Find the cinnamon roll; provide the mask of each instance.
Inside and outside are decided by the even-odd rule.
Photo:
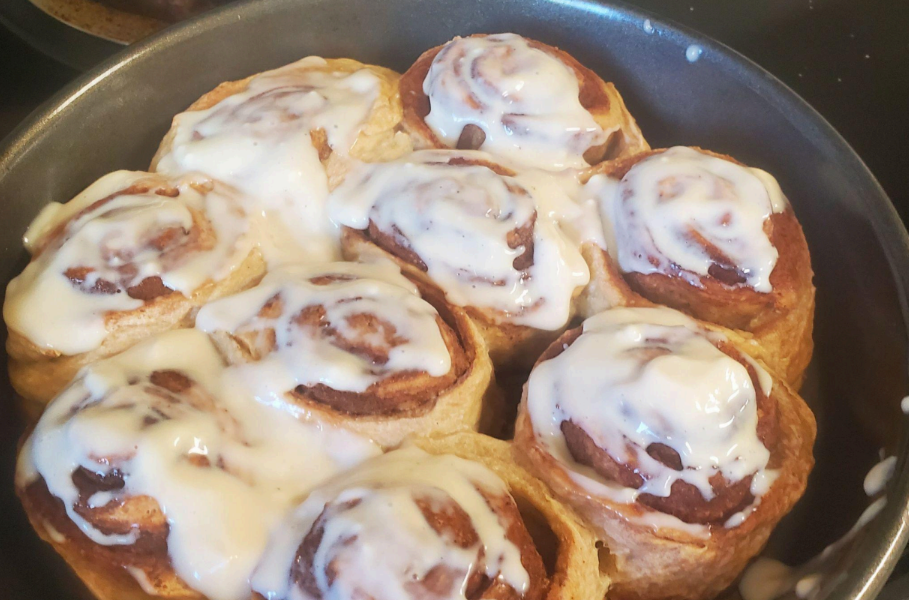
[[[342,248],[347,259],[378,254],[393,258],[406,273],[437,283],[451,303],[464,307],[483,333],[495,365],[532,364],[540,352],[564,329],[574,313],[574,301],[590,277],[585,261],[552,215],[551,205],[561,201],[555,187],[537,186],[537,179],[519,174],[494,161],[488,154],[476,151],[418,151],[396,161],[359,166],[332,195],[329,206],[333,221],[343,225]]]
[[[449,438],[423,440],[371,460],[314,490],[276,532],[251,582],[256,598],[314,600],[333,598],[337,600],[444,599],[550,600],[602,598],[606,582],[599,572],[594,541],[567,510],[551,499],[544,487],[513,464],[506,443],[475,434],[462,434]]]
[[[733,332],[707,327],[669,308],[614,308],[586,320],[581,328],[568,331],[543,354],[527,382],[516,426],[515,449],[520,461],[547,483],[560,498],[578,511],[595,530],[610,553],[611,599],[712,598],[731,583],[749,560],[761,549],[774,526],[803,493],[813,463],[812,450],[816,427],[812,412],[785,382],[776,378],[742,350],[742,340]]]
[[[441,433],[491,426],[490,417],[496,415],[498,398],[489,358],[481,337],[463,311],[446,303],[438,290],[404,277],[392,262],[368,264],[338,263],[315,266],[288,266],[268,274],[258,287],[207,305],[199,312],[196,327],[212,334],[222,352],[240,375],[249,394],[286,404],[313,420],[341,425],[373,439],[385,448],[396,446],[413,433]]]
[[[103,177],[66,204],[51,204],[40,213],[26,234],[26,245],[32,255],[30,264],[8,285],[3,312],[9,332],[7,346],[12,387],[38,411],[71,380],[79,368],[93,361],[116,353],[157,332],[192,325],[195,311],[204,302],[246,288],[263,276],[265,266],[238,196],[231,188],[198,174],[171,179],[159,175],[137,172],[119,171]]]
[[[158,597],[221,600],[246,600],[250,597],[249,580],[275,528],[299,499],[331,476],[379,453],[378,448],[362,437],[326,424],[306,424],[287,411],[244,394],[206,334],[191,328],[162,333],[118,355],[89,365],[49,406],[19,453],[16,488],[34,529],[61,554],[100,600],[136,599]]]
[[[359,63],[355,60],[308,57],[292,64],[241,80],[221,84],[174,118],[172,128],[162,142],[152,162],[151,170],[167,174],[201,171],[238,188],[248,195],[255,215],[259,215],[266,243],[263,248],[270,263],[335,260],[338,256],[337,233],[324,212],[327,192],[342,179],[352,160],[379,161],[397,157],[411,150],[410,138],[397,131],[403,112],[396,86],[399,75],[388,69]]]
[[[404,110],[404,126],[411,135],[417,148],[481,149],[503,159],[527,166],[550,170],[586,168],[603,160],[632,155],[650,148],[617,90],[565,52],[537,41],[506,33],[458,38],[424,53],[399,81]]]
[[[757,341],[755,349],[773,370],[798,389],[811,358],[815,287],[806,240],[794,213],[775,179],[764,171],[746,167],[730,157],[695,148],[677,147],[600,165],[586,187],[600,204],[611,261],[602,251],[587,247],[596,289],[589,300],[588,315],[614,304],[640,304],[638,296],[682,311],[697,318],[741,332]]]

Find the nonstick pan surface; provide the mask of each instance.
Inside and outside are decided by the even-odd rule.
[[[906,418],[899,407],[907,391],[907,292],[909,288],[909,239],[886,195],[852,149],[815,111],[768,73],[731,50],[700,35],[629,8],[575,0],[250,0],[181,24],[132,47],[85,75],[42,107],[7,140],[0,151],[0,196],[3,224],[0,234],[0,281],[4,286],[27,262],[19,238],[44,203],[67,200],[100,175],[119,168],[145,169],[172,116],[223,80],[237,79],[313,54],[350,57],[404,71],[422,51],[460,34],[513,31],[562,47],[618,87],[653,147],[694,144],[727,154],[776,174],[804,227],[813,258],[817,287],[816,352],[803,393],[818,416],[817,464],[805,498],[775,532],[767,553],[790,564],[805,561],[846,532],[866,506],[861,480],[882,451],[901,456],[884,511],[843,554],[836,577],[827,578],[820,595],[845,600],[866,600],[877,595],[909,537],[909,468],[906,464]],[[16,412],[4,365],[0,372],[0,548],[0,597],[20,600],[65,600],[88,596],[61,560],[32,532],[13,493],[14,454],[23,426]]]

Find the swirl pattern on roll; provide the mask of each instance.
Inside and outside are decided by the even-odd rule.
[[[239,198],[231,189],[198,174],[172,180],[147,173],[119,171],[103,177],[67,204],[50,204],[30,229],[33,257],[26,269],[8,285],[3,317],[9,326],[39,348],[70,355],[98,349],[108,334],[107,320],[112,314],[134,311],[173,294],[188,298],[202,286],[227,277],[252,251],[256,242],[248,232],[248,220]]]
[[[488,154],[474,151],[420,151],[394,162],[364,166],[353,173],[332,195],[330,210],[334,221],[356,230],[364,230],[372,242],[425,274],[443,289],[451,303],[487,310],[503,320],[540,329],[556,330],[565,325],[572,312],[572,299],[590,276],[582,257],[550,214],[549,205],[559,200],[548,196],[552,188],[539,188],[530,180],[494,162]]]
[[[278,600],[408,600],[420,598],[489,600],[543,599],[548,583],[545,569],[515,503],[501,479],[483,465],[450,455],[433,456],[415,447],[406,447],[373,459],[314,490],[276,532],[252,580],[253,590],[263,597]]]
[[[767,372],[719,336],[704,330],[688,317],[668,309],[615,309],[586,320],[582,329],[569,332],[543,356],[531,375],[527,386],[527,409],[535,436],[583,488],[628,504],[637,503],[687,524],[712,525],[734,524],[766,492],[774,477],[772,455],[778,428],[776,409],[768,397],[772,384]]]
[[[378,452],[371,442],[327,424],[307,425],[286,411],[245,394],[206,335],[195,329],[166,332],[114,357],[93,364],[48,407],[20,454],[16,483],[33,518],[66,531],[66,519],[78,526],[79,535],[71,532],[66,543],[77,545],[79,553],[94,556],[94,569],[127,570],[139,579],[167,581],[160,573],[171,565],[174,573],[169,584],[188,594],[194,589],[212,600],[243,600],[249,597],[249,577],[265,548],[270,532],[296,500],[328,477]]]
[[[606,142],[607,134],[580,102],[579,74],[558,57],[514,34],[492,35],[457,38],[444,46],[434,59],[423,85],[423,91],[429,99],[431,110],[424,120],[434,133],[450,147],[482,149],[495,155],[544,168],[583,168],[588,166],[583,157],[587,150]],[[470,135],[481,136],[479,140],[469,140]]]
[[[349,416],[390,416],[421,413],[431,409],[439,395],[453,386],[468,368],[468,358],[459,335],[421,295],[417,287],[390,262],[377,264],[335,263],[320,266],[286,267],[270,272],[257,287],[203,307],[197,318],[197,327],[215,335],[219,345],[244,378],[251,394],[280,401],[287,395],[301,401],[310,401]]]
[[[340,175],[334,161],[347,159],[352,153],[367,160],[380,158],[383,151],[400,154],[393,129],[400,117],[400,103],[393,91],[397,75],[386,69],[364,65],[352,60],[310,57],[242,81],[223,84],[174,119],[173,127],[153,160],[153,170],[170,175],[200,170],[245,192],[252,213],[261,216],[266,258],[273,263],[332,260],[338,258],[336,232],[325,213],[325,201],[333,179]]]
[[[611,198],[604,199],[604,212],[613,232],[618,263],[623,271],[643,274],[660,273],[682,278],[695,286],[701,286],[701,278],[710,277],[728,286],[744,285],[764,294],[772,290],[770,276],[780,255],[768,236],[768,221],[773,214],[784,211],[788,204],[775,179],[767,173],[685,147],[675,147],[637,162],[623,176]]]

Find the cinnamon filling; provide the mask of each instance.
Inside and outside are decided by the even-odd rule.
[[[439,313],[436,322],[451,358],[451,369],[445,375],[434,377],[423,371],[401,371],[386,376],[361,392],[338,390],[324,384],[299,385],[290,392],[298,400],[316,402],[345,415],[364,416],[374,415],[388,416],[428,411],[433,407],[437,398],[456,383],[469,369],[471,360],[460,336],[455,316],[445,309],[444,303],[430,302]],[[304,307],[292,320],[299,327],[302,334],[328,340],[331,344],[380,368],[389,361],[390,353],[397,347],[407,343],[392,324],[374,314],[356,313],[348,316],[341,332],[339,324],[328,321],[326,307],[319,305]],[[243,348],[249,360],[256,361],[277,350],[275,329],[269,328],[261,331],[241,331],[231,337]],[[264,319],[275,319],[283,313],[284,302],[279,295],[268,300],[257,315]],[[335,281],[350,280],[351,276],[325,275],[310,281],[319,285],[327,285]]]
[[[414,501],[430,528],[448,543],[466,551],[477,553],[469,573],[457,571],[442,563],[433,567],[421,578],[414,578],[403,584],[412,599],[439,599],[459,597],[460,592],[467,600],[542,600],[548,587],[548,580],[543,562],[513,500],[508,497],[490,497],[484,494],[484,498],[506,527],[506,537],[519,549],[522,564],[529,576],[530,585],[523,594],[500,579],[487,577],[484,551],[480,539],[468,514],[452,500],[441,502],[435,498],[416,496]],[[324,598],[317,580],[315,568],[317,553],[332,556],[331,550],[322,547],[326,526],[331,520],[359,504],[360,500],[326,506],[300,544],[293,561],[290,574],[292,583],[311,597],[320,600]],[[330,583],[344,576],[344,562],[335,558],[328,562],[324,575]],[[347,546],[357,544],[375,544],[383,541],[350,537],[340,541],[340,551]],[[375,600],[369,589],[354,589],[352,595],[360,600]]]
[[[414,251],[407,237],[396,225],[392,225],[389,231],[383,231],[371,219],[366,230],[370,239],[381,248],[389,253],[424,272],[428,272],[428,267],[424,260]],[[513,268],[517,271],[528,271],[534,264],[534,230],[537,214],[535,211],[529,221],[508,232],[506,241],[510,249],[523,249],[513,260]],[[462,157],[453,157],[442,163],[451,166],[479,166],[487,168],[500,176],[506,177],[515,175],[514,171],[492,162]],[[519,186],[506,182],[509,191],[518,195],[526,195],[527,191]],[[474,282],[495,285],[503,285],[502,281],[494,281],[479,277],[470,277]]]
[[[131,260],[144,249],[154,249],[164,270],[175,267],[189,254],[210,249],[214,246],[214,231],[205,218],[193,210],[193,226],[188,230],[178,227],[167,227],[148,233],[141,247],[134,249],[122,249],[102,248],[102,255],[109,265],[120,264],[115,269],[119,277],[117,281],[97,277],[89,286],[90,275],[96,270],[88,266],[72,266],[63,273],[76,288],[90,294],[111,295],[126,292],[129,297],[146,302],[174,293],[173,289],[166,286],[160,276],[152,276],[136,281],[140,268]],[[136,185],[97,201],[79,214],[85,214],[122,195],[148,193],[149,187]],[[177,188],[160,188],[154,194],[173,198],[179,196]],[[54,235],[63,235],[66,226],[79,216],[78,215],[62,226]]]
[[[431,110],[430,100],[423,90],[423,83],[427,76],[434,60],[445,46],[443,45],[426,52],[407,70],[398,82],[404,108],[404,119],[442,146],[424,121]],[[604,88],[601,79],[591,70],[585,67],[569,54],[556,48],[531,39],[526,39],[529,46],[542,51],[559,60],[576,75],[579,86],[579,101],[582,107],[589,111],[606,112],[610,110],[611,100]],[[625,149],[624,135],[621,131],[617,131],[609,137],[606,143],[589,148],[583,155],[585,161],[592,165],[617,156]],[[486,135],[482,128],[473,124],[466,124],[462,130],[455,146],[458,150],[479,150],[485,142]],[[459,73],[461,77],[480,78],[480,74],[471,71],[470,73]],[[466,96],[465,101],[476,107],[476,99]],[[485,34],[476,34],[470,37],[485,37]]]
[[[734,514],[750,506],[756,500],[751,492],[752,474],[734,482],[727,480],[719,471],[708,480],[715,496],[707,500],[696,486],[681,480],[676,480],[671,487],[669,495],[664,497],[646,493],[639,494],[637,501],[654,510],[674,516],[687,523],[710,525],[721,525]],[[640,489],[646,482],[634,457],[633,447],[628,447],[627,458],[618,459],[599,446],[581,424],[569,419],[559,425],[571,457],[577,462],[592,469],[602,478],[628,488]],[[758,416],[757,437],[771,452],[768,468],[778,467],[779,458],[775,450],[779,431],[776,405],[762,392],[756,369],[729,342],[718,342],[717,348],[744,366],[748,372],[756,391]],[[663,465],[675,471],[682,471],[684,467],[679,453],[668,445],[653,442],[644,450],[648,455]],[[541,362],[558,356],[581,335],[582,329],[578,329],[567,333],[540,358]],[[651,348],[639,358],[646,360],[654,358],[658,348]]]

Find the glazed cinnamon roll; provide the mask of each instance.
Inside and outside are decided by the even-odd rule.
[[[199,312],[196,327],[212,334],[223,354],[241,376],[249,394],[278,403],[288,403],[312,420],[341,425],[371,438],[385,448],[396,446],[413,433],[433,434],[485,427],[496,413],[498,397],[487,352],[478,331],[462,310],[447,304],[438,289],[405,278],[393,263],[386,261],[372,264],[338,263],[317,266],[289,267],[270,272],[256,288],[209,304]]]
[[[315,490],[277,530],[251,582],[257,598],[313,600],[333,598],[337,600],[444,599],[493,600],[602,598],[606,582],[599,573],[593,537],[579,527],[574,516],[550,498],[545,488],[512,463],[506,443],[474,434],[461,434],[452,438],[417,441],[417,445],[398,449],[363,464]]]
[[[411,135],[417,148],[480,149],[511,162],[547,170],[580,169],[607,159],[627,156],[650,149],[617,90],[565,52],[551,46],[513,34],[478,35],[454,40],[425,52],[401,78],[400,88],[404,109],[404,126]]]
[[[380,452],[370,441],[327,424],[310,425],[284,410],[244,394],[208,337],[195,329],[185,329],[162,333],[116,356],[92,364],[51,403],[20,451],[16,482],[17,490],[33,527],[67,560],[99,600],[115,600],[160,597],[221,600],[247,600],[250,596],[249,579],[267,545],[270,534],[299,499],[328,478]]]
[[[774,526],[803,493],[813,463],[812,450],[816,427],[812,412],[790,388],[742,351],[742,340],[733,332],[711,329],[669,308],[614,308],[586,320],[581,328],[568,331],[543,354],[527,381],[516,427],[515,448],[519,460],[551,486],[556,495],[576,509],[597,532],[611,555],[609,574],[613,580],[608,597],[624,599],[709,599],[728,586],[764,544]]]
[[[347,259],[378,254],[393,258],[406,273],[429,280],[441,287],[450,303],[463,307],[484,334],[494,364],[532,363],[540,352],[564,329],[574,313],[574,300],[590,277],[585,262],[552,215],[550,205],[561,201],[554,189],[537,186],[536,181],[500,165],[482,151],[418,151],[394,162],[360,166],[333,194],[329,204],[333,220],[343,225],[342,248]]]
[[[814,285],[806,239],[792,209],[775,179],[764,171],[743,166],[731,158],[695,148],[675,147],[601,165],[588,183],[589,192],[598,200],[607,232],[606,246],[613,260],[587,247],[597,290],[588,315],[614,304],[636,304],[633,294],[682,311],[697,318],[742,332],[758,342],[761,357],[797,390],[813,352]],[[623,284],[629,285],[634,294],[622,293]]]
[[[396,131],[403,114],[396,86],[399,76],[390,70],[349,60],[308,57],[292,64],[238,81],[223,83],[174,118],[173,124],[153,160],[151,169],[168,175],[200,170],[245,192],[265,234],[265,253],[270,263],[335,260],[338,256],[337,233],[324,212],[328,190],[340,181],[353,159],[369,162],[392,159],[411,150],[408,136]]]
[[[232,189],[198,174],[172,179],[149,173],[118,171],[102,178],[66,204],[51,204],[40,213],[26,234],[26,244],[32,255],[30,264],[8,285],[3,315],[9,330],[7,348],[12,386],[38,411],[72,379],[78,369],[94,360],[116,353],[157,332],[192,325],[195,310],[204,302],[246,288],[262,277],[265,267],[240,199]]]

